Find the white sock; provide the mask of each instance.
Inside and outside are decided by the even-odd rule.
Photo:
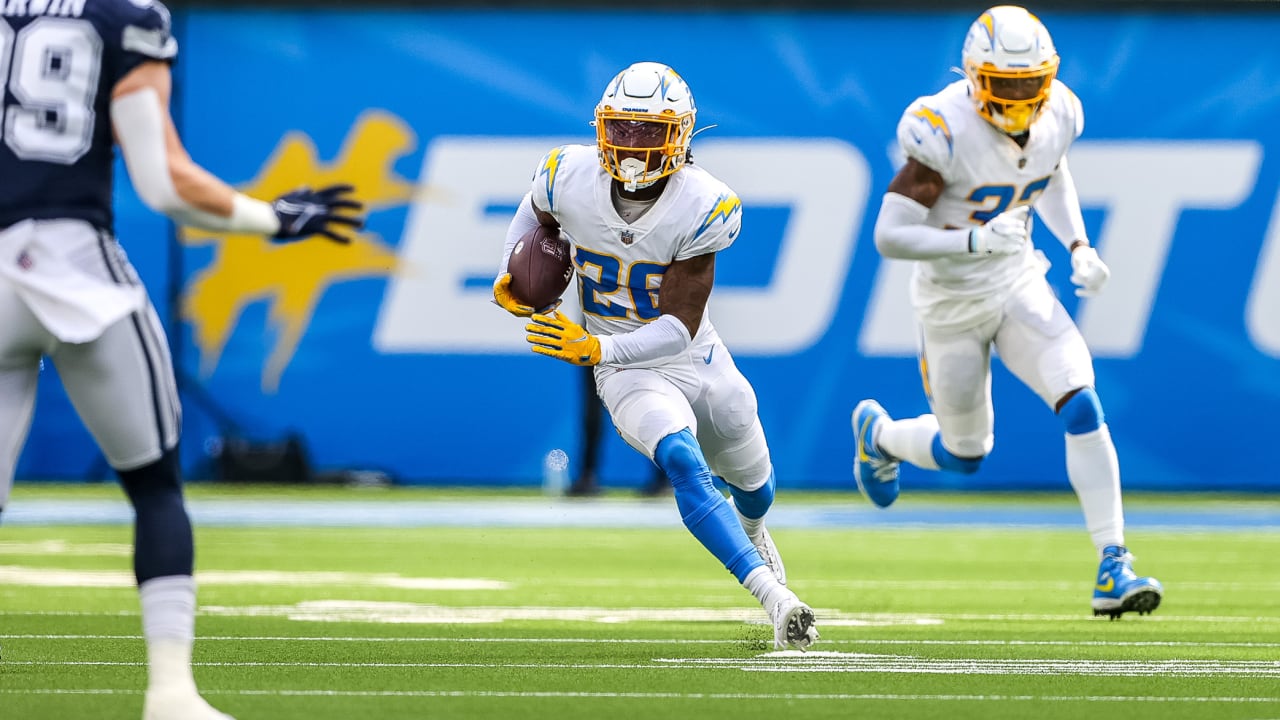
[[[1078,435],[1066,434],[1066,462],[1069,479],[1081,504],[1087,528],[1100,555],[1103,548],[1110,545],[1124,545],[1124,527],[1118,459],[1107,425],[1103,424],[1098,430]]]
[[[753,570],[743,581],[743,586],[751,592],[772,618],[772,610],[777,601],[789,594],[795,594],[785,586],[779,583],[771,570],[766,566],[762,566]]]
[[[139,592],[141,602],[143,631],[148,651],[149,689],[163,688],[167,690],[196,690],[191,667],[191,658],[194,635],[194,622],[196,590],[194,579],[190,576],[169,576],[149,580],[140,585]]]
[[[890,456],[927,470],[940,470],[932,451],[934,437],[939,433],[939,426],[936,416],[931,413],[914,418],[881,422],[873,439],[877,446]]]
[[[741,525],[748,538],[754,543],[758,540],[764,525],[764,517],[752,519],[745,516],[739,511],[735,503],[734,508]]]

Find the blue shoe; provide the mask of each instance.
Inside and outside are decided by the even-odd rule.
[[[889,419],[888,413],[875,401],[868,399],[860,402],[855,408],[852,415],[852,426],[856,441],[856,452],[853,471],[859,490],[876,506],[884,508],[892,504],[899,496],[899,461],[887,455],[875,445],[873,440],[877,423]]]
[[[1162,600],[1163,590],[1162,584],[1154,578],[1136,576],[1132,568],[1133,557],[1124,546],[1108,546],[1104,550],[1092,599],[1094,615],[1109,615],[1113,621],[1126,612],[1136,612],[1142,615],[1149,614],[1157,608]]]

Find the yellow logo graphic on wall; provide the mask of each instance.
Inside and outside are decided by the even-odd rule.
[[[275,392],[309,324],[319,300],[330,285],[358,279],[390,276],[398,266],[395,250],[368,231],[357,234],[350,245],[341,245],[320,237],[287,244],[275,244],[258,235],[214,233],[190,228],[183,230],[183,244],[190,246],[216,246],[214,261],[191,277],[183,296],[182,318],[193,327],[194,341],[200,353],[202,375],[209,376],[217,366],[228,341],[246,307],[259,301],[268,303],[268,323],[277,334],[260,376],[264,392]],[[355,198],[363,202],[370,213],[408,203],[413,193],[414,184],[394,174],[393,163],[416,147],[416,135],[401,119],[384,111],[368,111],[360,117],[346,138],[336,160],[327,164],[320,161],[313,141],[300,131],[285,136],[256,178],[239,190],[259,199],[271,199],[300,186],[320,187],[340,183],[355,185]]]

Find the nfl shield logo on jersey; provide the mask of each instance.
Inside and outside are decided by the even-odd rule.
[[[623,230],[620,234],[620,239],[623,245],[630,246],[634,241],[634,233],[630,230]]]

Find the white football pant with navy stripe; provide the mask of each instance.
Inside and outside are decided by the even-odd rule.
[[[66,343],[40,321],[17,291],[15,283],[0,273],[0,509],[7,503],[16,464],[31,424],[41,358],[48,357],[55,366],[71,401],[113,469],[132,470],[157,461],[165,450],[177,446],[181,416],[172,362],[162,326],[149,300],[137,311],[110,325],[96,339],[80,343]],[[64,282],[141,287],[138,276],[113,236],[79,220],[36,221],[34,240],[47,252],[51,250],[82,276],[68,276]],[[26,257],[0,257],[0,263],[30,262]]]

